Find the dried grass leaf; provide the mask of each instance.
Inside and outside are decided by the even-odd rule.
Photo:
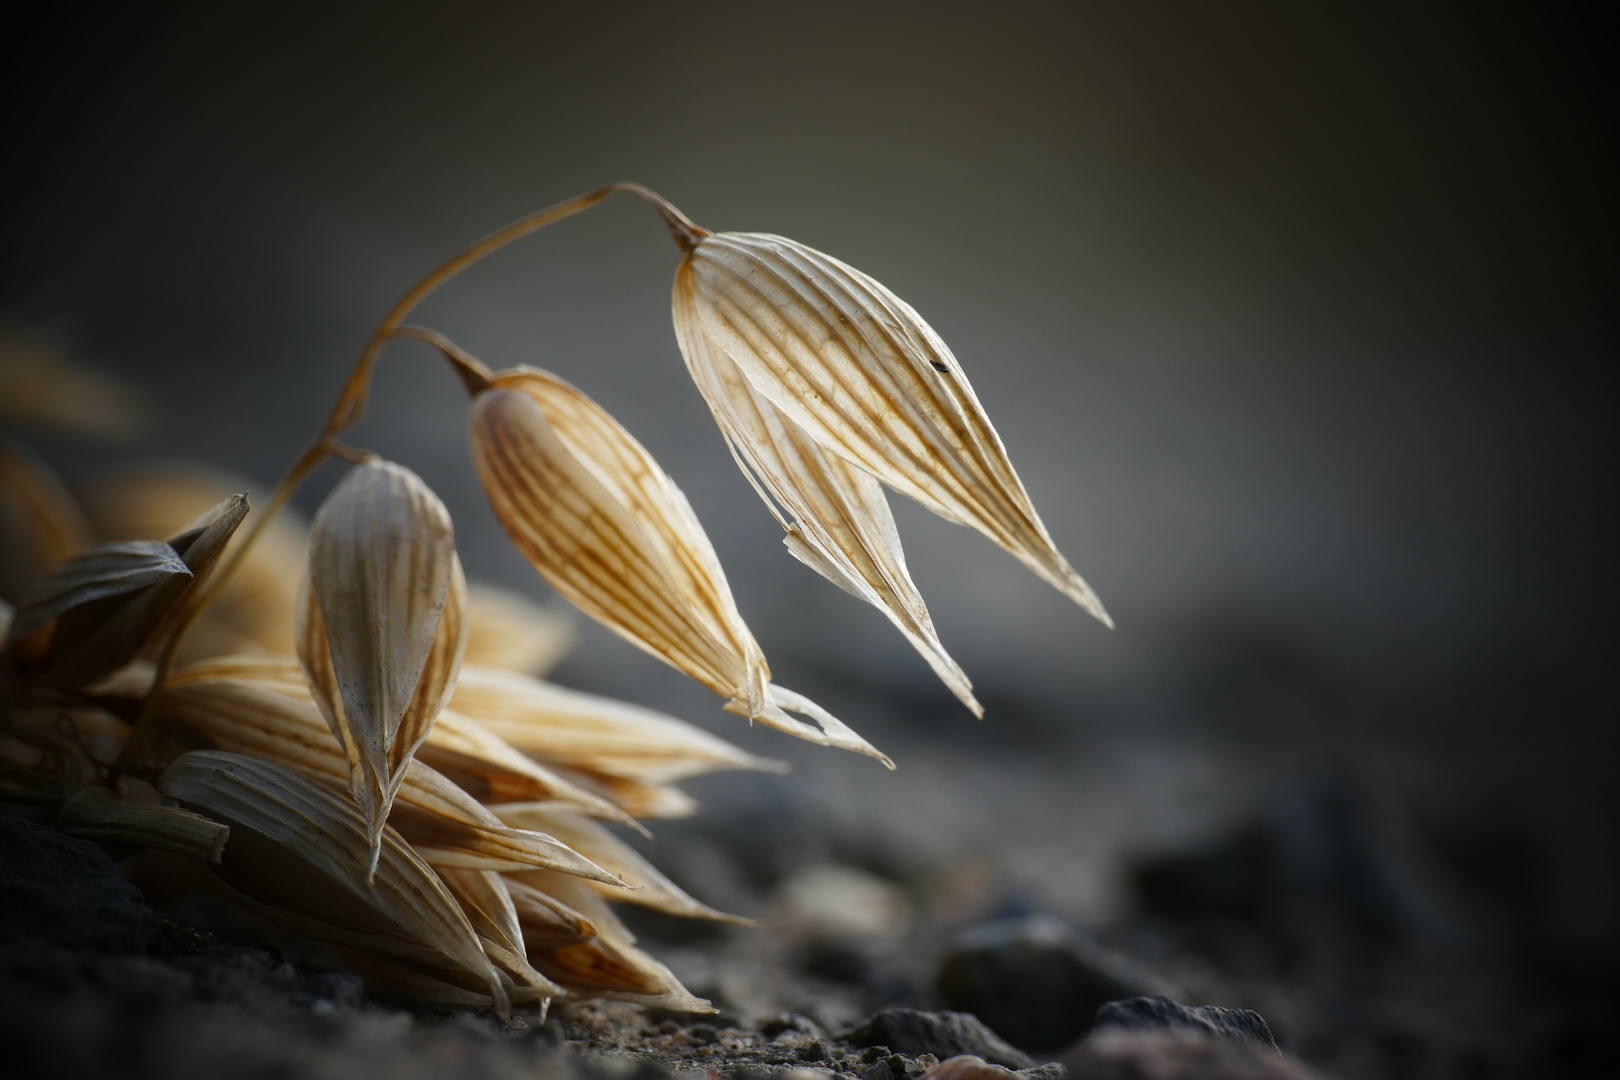
[[[729,699],[726,709],[815,743],[851,749],[891,763],[870,744],[819,708],[800,708],[806,700],[771,683],[764,657],[738,612],[715,553],[683,494],[647,451],[599,406],[566,382],[536,369],[521,368],[499,373],[473,401],[471,425],[474,460],[495,514],[525,557],[563,595],[626,639]],[[784,708],[810,716],[820,728],[789,717]]]
[[[676,334],[689,369],[741,467],[788,533],[784,543],[795,557],[854,596],[876,606],[896,625],[958,698],[977,716],[984,714],[967,677],[943,649],[925,605],[908,572],[895,523],[880,483],[874,477],[822,448],[751,385],[736,364],[708,343],[693,305],[676,304]],[[791,521],[777,512],[773,499],[785,509]]]
[[[321,507],[311,528],[308,587],[300,605],[298,654],[324,717],[343,745],[349,764],[349,786],[375,834],[381,830],[405,767],[448,699],[465,646],[465,583],[455,552],[452,525],[443,504],[413,472],[392,463],[373,460],[355,467]]]
[[[348,800],[284,767],[236,754],[201,750],[181,756],[162,773],[157,787],[167,797],[230,826],[232,832],[216,875],[258,914],[294,932],[386,957],[410,969],[489,996],[504,1013],[508,997],[499,972],[485,956],[470,922],[438,877],[395,831],[385,827],[375,870],[366,872],[372,847],[369,824]]]
[[[712,346],[739,367],[752,387],[825,449],[849,461],[943,517],[978,530],[1106,624],[1112,624],[1094,593],[1058,552],[1007,457],[1004,447],[951,351],[918,313],[877,281],[831,257],[784,237],[755,233],[719,233],[701,239],[680,266],[673,291],[677,326],[697,327]]]

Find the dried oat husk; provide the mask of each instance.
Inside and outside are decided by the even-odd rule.
[[[477,933],[486,956],[511,979],[514,985],[509,992],[514,1001],[549,999],[566,993],[528,963],[521,924],[505,878],[495,871],[441,868],[434,869],[455,898]]]
[[[266,686],[212,676],[207,663],[178,673],[166,686],[154,706],[154,723],[176,748],[227,751],[273,762],[331,786],[342,786],[349,776],[346,759],[315,705]],[[424,763],[412,760],[399,775],[390,823],[430,865],[493,870],[549,868],[615,885],[620,879],[550,836],[506,825],[475,799]]]
[[[971,691],[971,682],[941,645],[926,607],[909,574],[895,523],[881,484],[875,477],[823,448],[750,385],[739,368],[705,336],[694,304],[675,304],[677,338],[691,373],[743,470],[786,531],[785,544],[795,557],[852,595],[877,607],[897,626],[949,688],[978,717],[984,712]]]
[[[713,771],[731,769],[784,772],[785,763],[755,756],[687,722],[641,706],[564,688],[515,673],[465,666],[451,702],[453,711],[471,718],[510,746],[574,777],[637,818],[670,818],[687,816],[696,808],[692,800],[669,784]]]
[[[637,947],[635,937],[588,882],[541,870],[508,876],[558,901],[588,921],[597,932],[582,943],[555,946],[529,945],[529,961],[536,969],[561,986],[577,994],[629,1001],[652,1007],[691,1012],[715,1012],[709,1001],[693,996],[665,966]]]
[[[494,374],[444,342],[474,396],[470,426],[474,460],[496,516],[527,560],[564,596],[630,642],[688,674],[727,699],[726,709],[815,743],[846,748],[893,764],[851,729],[806,698],[773,683],[762,652],[740,616],[714,550],[684,495],[641,444],[594,402],[566,382],[538,369],[520,368]],[[788,711],[810,717],[814,725],[792,718]]]
[[[748,925],[757,925],[751,920],[719,911],[694,899],[638,853],[599,824],[564,808],[545,804],[508,804],[491,808],[503,822],[514,827],[544,832],[558,839],[619,877],[628,888],[603,884],[599,890],[608,900],[633,903],[672,915]]]
[[[581,812],[637,827],[633,819],[619,807],[513,748],[478,722],[447,709],[442,711],[414,758],[435,769],[481,803],[544,801],[567,806]],[[167,686],[171,690],[201,683],[255,686],[307,704],[315,701],[298,663],[288,658],[248,654],[198,660],[174,674]]]
[[[374,849],[370,825],[349,799],[283,766],[237,754],[199,750],[179,757],[159,777],[158,787],[164,796],[230,826],[231,834],[214,874],[245,907],[271,922],[299,934],[382,957],[413,972],[483,996],[504,1016],[509,1002],[507,980],[486,956],[470,921],[437,875],[392,828],[383,828],[380,847]]]
[[[980,531],[1104,623],[1112,625],[1097,597],[1057,550],[956,358],[917,312],[877,281],[836,259],[787,238],[761,233],[694,234],[676,276],[673,299],[678,337],[684,350],[699,339],[738,367],[748,384],[823,449],[853,464],[941,516]],[[688,352],[687,361],[698,371],[708,366],[705,357]],[[838,518],[829,515],[822,523],[829,534],[837,535]],[[813,490],[804,492],[803,507],[810,511],[817,501]]]
[[[5,642],[5,664],[14,676],[38,685],[74,688],[92,685],[148,651],[154,651],[173,629],[194,583],[211,569],[248,511],[247,498],[238,494],[208,510],[189,527],[165,541],[133,541],[101,545],[63,562],[19,606]]]
[[[300,603],[298,653],[316,701],[347,756],[350,789],[375,834],[379,835],[406,767],[450,696],[466,643],[466,586],[456,554],[450,518],[442,503],[415,474],[396,464],[374,459],[355,467],[323,504],[311,527],[308,587]]]
[[[0,438],[0,600],[16,603],[33,586],[64,560],[92,545],[92,534],[80,508],[58,476],[48,466],[14,442]]]
[[[177,658],[181,664],[202,657],[253,651],[292,655],[294,651],[298,585],[304,575],[307,558],[307,527],[290,509],[283,509],[261,532],[224,587],[188,631]],[[90,486],[84,496],[85,512],[98,539],[106,541],[169,535],[232,491],[246,490],[250,485],[238,477],[198,466],[167,465],[124,469]],[[227,548],[226,557],[233,555],[242,538],[238,535]]]

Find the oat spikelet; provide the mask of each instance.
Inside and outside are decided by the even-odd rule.
[[[407,968],[486,995],[504,1015],[509,1002],[505,981],[487,957],[466,915],[433,871],[392,828],[384,828],[378,845],[369,824],[349,800],[284,767],[232,753],[199,751],[181,755],[159,777],[158,788],[166,797],[229,826],[231,833],[216,874],[248,909],[296,933],[386,957]]]
[[[192,586],[212,567],[248,511],[247,499],[239,494],[208,510],[186,529],[165,541],[129,541],[101,545],[65,561],[29,593],[17,610],[4,647],[5,666],[15,674],[41,684],[67,688],[85,687],[111,674],[160,643],[174,625]]]
[[[755,756],[686,721],[634,704],[568,689],[515,673],[469,666],[463,669],[451,708],[475,721],[495,737],[601,793],[631,815],[644,818],[674,818],[690,815],[697,805],[672,783],[725,768],[777,772],[787,772],[785,763]]]
[[[181,672],[167,684],[154,710],[159,726],[180,748],[221,750],[272,761],[335,787],[344,785],[348,772],[344,754],[312,703],[268,686],[213,676],[207,663]],[[470,795],[421,761],[411,760],[396,779],[390,824],[431,865],[498,870],[545,868],[589,877],[607,884],[620,884],[620,879],[556,839],[541,833],[508,826]]]
[[[395,464],[374,459],[355,468],[324,503],[311,526],[308,590],[300,605],[298,651],[316,701],[348,756],[350,788],[370,825],[375,846],[405,768],[451,694],[465,645],[465,582],[455,553],[451,520],[442,503],[413,472]]]
[[[952,352],[917,312],[877,281],[833,258],[785,237],[755,233],[696,234],[676,276],[673,297],[677,330],[685,349],[698,337],[738,367],[750,386],[825,450],[853,464],[943,517],[978,530],[1104,623],[1112,625],[1098,598],[1057,550],[1008,459],[1002,444]],[[707,358],[688,352],[687,361],[697,372],[712,366]],[[824,524],[836,533],[836,518]]]
[[[763,653],[739,614],[715,552],[684,495],[640,443],[584,394],[556,376],[532,368],[467,378],[475,392],[470,425],[474,461],[495,513],[521,552],[561,594],[632,643],[686,673],[726,699],[728,710],[813,742],[849,749],[893,763],[841,722],[801,696],[772,683]],[[818,727],[791,718],[784,709],[810,717]]]
[[[787,532],[784,543],[795,557],[845,590],[883,611],[921,654],[945,684],[977,716],[984,712],[971,691],[971,683],[941,645],[925,604],[909,576],[897,529],[881,485],[873,476],[823,448],[750,385],[739,367],[707,341],[693,304],[678,301],[675,306],[677,338],[690,371],[740,465]]]

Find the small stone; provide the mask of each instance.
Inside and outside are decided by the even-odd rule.
[[[801,1061],[810,1062],[817,1062],[830,1061],[832,1057],[832,1051],[825,1040],[817,1038],[800,1049],[799,1056]]]
[[[885,1060],[879,1060],[868,1065],[863,1074],[865,1080],[900,1080],[904,1075],[903,1071],[898,1078]]]
[[[718,1036],[718,1032],[713,1025],[701,1023],[686,1029],[686,1035],[691,1042],[701,1045],[715,1042]]]
[[[759,1022],[758,1029],[766,1038],[773,1038],[787,1032],[793,1032],[817,1038],[823,1037],[825,1033],[815,1021],[801,1014],[788,1012],[780,1012],[768,1016]]]
[[[861,1061],[869,1064],[889,1056],[892,1052],[888,1046],[882,1045],[867,1046],[859,1057]]]
[[[1004,1041],[972,1015],[948,1011],[928,1012],[905,1008],[889,1008],[878,1013],[845,1036],[845,1040],[857,1046],[887,1045],[902,1054],[914,1056],[930,1053],[942,1058],[964,1055],[979,1056],[992,1063],[1016,1069],[1031,1067],[1036,1063],[1022,1052]]]
[[[1017,1074],[1025,1080],[1067,1080],[1067,1070],[1060,1062],[1050,1062],[1025,1070],[1020,1070]]]
[[[1167,991],[1151,974],[1094,943],[1051,916],[1039,915],[987,923],[959,935],[944,957],[935,982],[949,1007],[974,1014],[1001,1037],[1017,1046],[1035,1052],[1058,1052],[1085,1034],[1096,1008],[1112,999]]]
[[[1190,1030],[1211,1038],[1251,1042],[1277,1052],[1278,1047],[1266,1021],[1254,1010],[1229,1008],[1211,1005],[1190,1007],[1163,996],[1141,996],[1106,1003],[1097,1010],[1092,1030],[1121,1029],[1160,1030],[1173,1029]]]

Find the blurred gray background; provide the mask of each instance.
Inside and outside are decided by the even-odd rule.
[[[560,681],[656,705],[800,764],[797,785],[705,788],[723,807],[732,792],[794,791],[901,823],[913,840],[995,851],[1068,912],[1107,913],[1116,890],[1085,856],[1103,841],[1145,846],[1206,826],[1248,778],[1320,754],[1354,757],[1396,790],[1437,835],[1535,835],[1568,881],[1549,920],[1585,947],[1616,937],[1605,915],[1620,898],[1605,837],[1616,681],[1614,342],[1614,112],[1601,71],[1611,28],[1542,5],[870,4],[279,3],[143,7],[12,28],[0,254],[0,312],[148,389],[164,420],[143,455],[209,460],[268,486],[314,431],[370,326],[419,273],[505,220],[615,178],[646,182],[708,227],[785,233],[872,273],[927,317],[961,359],[1059,545],[1105,599],[1120,628],[1110,634],[983,540],[895,499],[910,564],[945,642],[990,706],[982,724],[958,707],[887,621],[800,567],[728,456],[676,352],[667,304],[677,252],[649,208],[623,196],[498,255],[441,291],[416,315],[496,366],[537,363],[575,381],[643,439],[692,498],[780,682],[813,695],[900,759],[901,773],[743,728],[704,691],[591,626]],[[350,439],[417,469],[451,506],[469,574],[543,597],[547,590],[504,540],[472,478],[458,384],[421,346],[400,344],[381,363],[369,417]],[[44,438],[34,444],[72,476],[90,476],[111,454]],[[307,513],[339,475],[330,465],[298,500]]]

